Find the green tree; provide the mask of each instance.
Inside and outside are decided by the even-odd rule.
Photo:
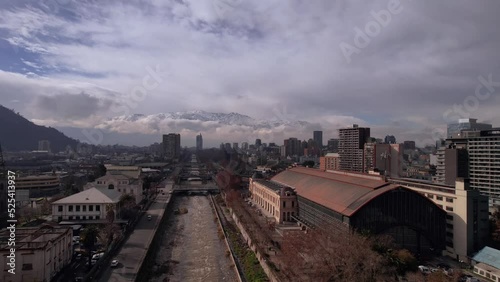
[[[133,217],[135,215],[136,211],[135,209],[136,205],[136,200],[134,195],[125,193],[121,196],[118,204],[120,208],[120,212],[121,218],[125,219],[129,219]]]
[[[96,243],[99,238],[99,228],[95,225],[88,225],[82,232],[80,236],[80,240],[83,244],[84,245],[88,255],[88,265],[89,270],[91,269],[92,265],[91,266],[92,251],[94,248]]]

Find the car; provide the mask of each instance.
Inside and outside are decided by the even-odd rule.
[[[82,258],[82,254],[81,253],[77,253],[79,254],[76,254],[75,258],[77,259],[75,260],[80,260]]]
[[[112,260],[111,265],[111,267],[117,267],[119,263],[118,260]]]
[[[431,272],[431,270],[426,266],[421,265],[419,266],[418,267],[419,271],[423,273],[424,274],[430,274]]]
[[[151,220],[153,218],[151,217],[153,216],[149,215],[147,216],[148,220]]]
[[[99,252],[101,253],[97,253],[92,256],[93,261],[94,259],[97,260],[103,257],[104,256],[104,252]]]

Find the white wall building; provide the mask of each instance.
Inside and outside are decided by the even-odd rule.
[[[72,237],[73,233],[71,228],[54,227],[47,225],[41,227],[25,228],[16,228],[16,253],[15,264],[16,262],[15,276],[8,272],[10,268],[7,264],[9,258],[7,257],[10,253],[10,248],[7,244],[7,239],[10,235],[9,230],[0,231],[0,240],[1,244],[0,253],[0,268],[3,270],[0,276],[0,280],[6,282],[18,282],[31,281],[35,282],[50,281],[60,271],[71,262],[73,251]]]
[[[59,200],[52,203],[52,220],[56,222],[64,221],[79,222],[84,221],[90,223],[106,223],[107,205],[113,205],[115,214],[115,218],[118,218],[119,209],[118,205],[121,195],[122,194],[114,190],[92,188]]]
[[[115,166],[108,166],[106,175],[99,178],[94,182],[85,185],[84,190],[95,188],[102,190],[114,190],[122,194],[130,194],[134,196],[136,200],[136,204],[138,204],[142,201],[144,197],[143,192],[143,181],[141,175],[141,168],[134,166],[125,167]]]

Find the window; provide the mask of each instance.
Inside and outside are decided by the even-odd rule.
[[[431,199],[435,198],[434,197],[434,195],[432,194],[427,194],[427,197]]]
[[[100,219],[100,216],[96,216],[95,219],[98,220]]]
[[[109,184],[108,187],[108,189],[114,189],[114,185],[113,184]]]
[[[73,206],[71,205],[68,206],[68,211],[71,212],[73,212]]]
[[[75,220],[76,218],[76,220],[80,220],[80,216],[76,216]]]
[[[76,212],[80,212],[80,205],[76,205]]]
[[[58,222],[62,221],[62,216],[59,216],[58,218]]]
[[[84,205],[82,207],[83,212],[86,212],[87,207],[88,206]]]
[[[22,269],[23,270],[33,270],[33,267],[31,263],[27,264],[23,264]]]
[[[91,220],[93,219],[93,216],[90,216],[88,217],[90,221]]]
[[[63,211],[63,206],[61,205],[58,206],[58,211],[61,212]]]
[[[89,205],[89,212],[92,212],[93,210],[93,205]]]
[[[451,215],[447,214],[446,217],[447,220],[453,220],[453,215]]]
[[[441,196],[437,196],[436,199],[442,201],[443,199],[443,197]]]
[[[453,212],[453,207],[448,207],[447,205],[446,210],[449,211]]]
[[[292,208],[294,207],[294,201],[291,202]]]
[[[446,202],[453,203],[453,198],[446,198]]]
[[[69,216],[68,219],[69,220],[73,220],[73,216]]]
[[[96,205],[96,211],[100,211],[100,205]]]

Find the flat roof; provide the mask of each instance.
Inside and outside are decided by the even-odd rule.
[[[363,175],[348,175],[326,172],[316,169],[297,167],[282,172],[272,178],[271,180],[280,184],[294,188],[298,195],[347,216],[351,216],[366,204],[375,198],[384,193],[401,187],[376,178],[368,178]]]
[[[473,258],[473,260],[482,263],[486,264],[493,267],[497,269],[500,269],[500,251],[496,249],[489,247],[485,247],[477,253]]]

